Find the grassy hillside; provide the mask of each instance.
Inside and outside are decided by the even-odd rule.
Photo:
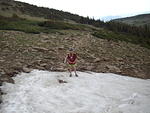
[[[119,41],[123,41],[139,45],[143,47],[149,48],[150,50],[150,38],[137,36],[126,33],[120,33],[111,31],[104,29],[106,30],[102,29],[100,30],[99,30],[93,33],[93,35],[99,38],[104,39],[105,39],[117,42]]]
[[[26,3],[21,2],[17,1],[9,0],[1,0],[0,3],[0,15],[10,17],[14,14],[16,14],[22,17],[30,18],[35,17],[37,17],[32,19],[48,19],[65,20],[71,20],[78,21],[81,17],[77,15],[62,11],[56,10],[57,9],[52,9],[41,7],[37,7],[37,6]]]
[[[127,25],[119,24],[116,22],[112,24],[112,22],[110,22],[104,23],[103,21],[99,20],[92,19],[88,17],[84,17],[74,14],[72,14],[68,12],[60,11],[55,9],[51,9],[42,7],[37,7],[37,6],[26,3],[10,0],[1,0],[0,3],[0,15],[6,17],[12,17],[13,15],[17,15],[22,18],[24,18],[28,20],[39,21],[46,21],[50,20],[59,21],[63,21],[68,23],[75,24],[77,23],[91,25],[97,27],[102,28],[102,27],[113,31],[116,32],[116,31],[119,32],[129,33],[129,35],[134,35],[142,37],[149,37],[150,35],[150,28],[147,26],[135,28],[131,26]],[[139,17],[137,18],[143,19],[144,16],[144,20],[141,21],[145,23],[144,25],[148,25],[149,20],[149,16],[145,15],[143,16],[137,16]],[[137,17],[136,17],[131,20],[135,21],[138,19],[136,19]],[[136,22],[137,24],[139,23],[137,22]],[[68,24],[67,26],[69,27]]]
[[[0,30],[9,30],[22,31],[28,33],[39,33],[44,32],[42,33],[57,32],[55,31],[65,29],[82,30],[91,29],[91,27],[85,25],[77,24],[65,23],[67,22],[59,21],[50,20],[44,21],[35,21],[27,19],[21,18],[15,14],[11,17],[6,17],[0,16]]]
[[[121,22],[132,25],[138,26],[142,26],[146,25],[150,26],[150,14],[141,14],[143,15],[139,15],[125,18],[118,19],[112,20],[114,21]]]

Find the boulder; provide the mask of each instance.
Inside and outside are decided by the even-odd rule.
[[[94,61],[94,63],[100,62],[102,60],[100,58],[96,58]]]
[[[25,67],[23,67],[23,72],[28,73],[32,71],[33,69]]]
[[[121,73],[121,71],[118,67],[110,65],[106,65],[106,67],[110,72],[114,72]]]

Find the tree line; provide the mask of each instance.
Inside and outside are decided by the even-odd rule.
[[[79,23],[92,25],[96,27],[102,27],[110,30],[116,32],[122,32],[127,33],[141,37],[146,37],[150,38],[150,26],[146,25],[140,26],[136,26],[123,23],[114,21],[105,22],[100,20],[101,19],[95,20],[93,17],[92,19],[88,17],[84,18],[86,17],[81,17],[79,21],[78,21]]]
[[[135,35],[141,37],[149,37],[150,39],[150,26],[146,25],[140,26],[136,26],[123,23],[119,22],[109,21],[111,22],[108,22],[105,24],[108,29],[116,32],[122,32],[129,33],[133,35]]]

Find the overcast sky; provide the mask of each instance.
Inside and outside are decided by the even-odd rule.
[[[21,1],[32,4],[39,6],[40,6],[57,9],[60,10],[66,11],[86,17],[87,16],[97,18],[95,19],[101,18],[105,16],[127,16],[134,15],[147,12],[146,13],[150,12],[150,0],[18,0],[16,1]]]

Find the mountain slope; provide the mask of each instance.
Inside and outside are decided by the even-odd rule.
[[[0,59],[0,70],[2,77],[0,77],[0,81],[12,81],[11,76],[13,76],[17,73],[24,71],[29,71],[30,68],[39,69],[58,71],[65,71],[67,67],[63,63],[63,59],[67,53],[68,48],[74,47],[79,55],[78,70],[82,71],[87,70],[98,72],[109,72],[118,73],[124,75],[133,76],[143,78],[149,78],[150,68],[149,64],[150,60],[149,56],[150,56],[150,39],[147,37],[137,36],[125,33],[107,30],[105,27],[100,27],[100,20],[96,21],[92,19],[80,17],[84,24],[78,23],[73,22],[73,20],[78,20],[79,16],[63,12],[60,14],[61,11],[50,9],[37,7],[29,4],[14,1],[10,0],[0,0],[1,9],[3,12],[1,17],[0,15],[0,52],[1,50]],[[52,19],[47,19],[46,16],[52,12],[56,12],[51,15]],[[64,19],[70,19],[74,18],[68,22]],[[8,14],[13,14],[9,17],[5,16]],[[61,19],[56,17],[56,15],[60,15]],[[24,18],[23,15],[25,15],[29,18]],[[65,18],[66,14],[69,17]],[[109,23],[104,24],[109,26]],[[119,26],[123,29],[125,27]]]
[[[65,64],[63,64],[63,60],[68,51],[68,48],[74,47],[79,56],[77,69],[81,71],[88,70],[99,72],[107,72],[120,73],[124,75],[133,76],[144,78],[150,78],[149,74],[150,72],[150,68],[149,64],[150,60],[149,55],[150,57],[150,50],[146,48],[128,42],[122,41],[116,41],[104,39],[98,38],[92,35],[92,31],[86,30],[71,30],[57,30],[56,32],[44,33],[34,34],[15,31],[0,31],[0,52],[1,50],[0,59],[0,65],[1,73],[3,73],[3,77],[8,77],[12,76],[16,73],[18,73],[22,71],[26,71],[26,68],[40,69],[58,71],[66,71],[67,68]],[[109,34],[110,36],[115,34]],[[105,34],[106,32],[102,30]]]
[[[52,9],[41,7],[37,7],[37,6],[26,3],[21,2],[12,0],[1,0],[0,3],[0,15],[9,17],[13,15],[14,14],[16,14],[22,17],[27,18],[36,17],[44,19],[49,19],[64,20],[66,19],[71,20],[78,21],[81,17],[77,15],[62,11],[56,10],[57,9]]]
[[[125,77],[109,73],[109,74],[89,72],[78,72],[79,77],[68,77],[69,73],[63,72],[53,72],[34,70],[30,73],[22,73],[14,78],[16,84],[5,83],[2,87],[2,91],[7,94],[3,95],[3,103],[1,104],[1,108],[0,112],[3,113],[62,113],[148,113],[150,110],[149,104],[150,106],[150,80],[145,80],[129,77]]]
[[[127,24],[138,26],[142,26],[146,25],[150,26],[150,14],[142,14],[140,15],[129,17],[117,19],[114,19],[113,21],[126,23]]]

